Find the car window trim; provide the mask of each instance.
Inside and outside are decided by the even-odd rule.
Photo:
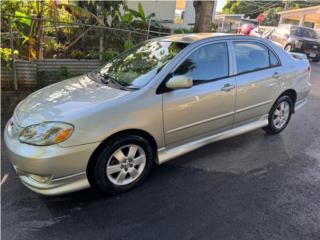
[[[260,41],[252,40],[232,40],[232,42],[233,48],[235,44],[233,43],[238,42],[242,42],[257,43],[266,47],[268,50],[269,66],[264,68],[255,69],[239,73],[238,73],[237,69],[236,60],[235,50],[233,54],[235,63],[235,69],[236,73],[232,76],[236,76],[251,73],[273,68],[282,66],[282,64],[279,57],[278,56],[272,48],[264,43]],[[270,56],[269,51],[272,51],[273,53],[276,57],[278,61],[278,65],[271,66],[270,61]]]
[[[230,67],[231,62],[231,58],[230,49],[231,51],[229,44],[228,45],[229,40],[218,40],[220,41],[207,42],[200,45],[193,49],[185,56],[184,57],[182,61],[170,71],[164,79],[159,85],[157,88],[156,93],[156,94],[160,94],[172,91],[174,91],[173,89],[169,89],[165,87],[165,83],[172,77],[174,73],[180,66],[189,56],[200,48],[205,46],[214,44],[225,43],[227,48],[228,62],[228,75],[221,77],[216,78],[207,80],[203,80],[202,79],[203,83],[200,83],[200,79],[199,81],[196,85],[195,83],[194,86],[208,83],[220,80],[227,78],[232,77],[231,70],[231,65]],[[180,89],[175,89],[178,90]]]

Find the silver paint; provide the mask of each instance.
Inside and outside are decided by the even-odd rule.
[[[74,191],[89,187],[86,172],[89,160],[93,153],[102,142],[112,135],[125,130],[139,130],[147,133],[154,138],[158,151],[158,162],[163,163],[177,156],[184,154],[209,143],[230,137],[268,125],[267,114],[278,97],[289,88],[297,92],[296,110],[300,109],[304,104],[310,88],[308,67],[310,63],[302,57],[294,58],[287,53],[277,45],[265,39],[245,36],[221,34],[188,34],[162,37],[161,40],[186,42],[190,44],[167,64],[144,88],[134,91],[128,91],[112,88],[106,85],[93,81],[86,76],[75,77],[44,88],[30,95],[16,107],[12,118],[6,126],[4,133],[4,139],[9,151],[10,158],[22,182],[33,191],[47,195],[56,195]],[[167,75],[177,68],[186,57],[201,46],[216,42],[226,42],[229,50],[229,77],[215,81],[193,86],[186,89],[178,89],[159,94],[157,90]],[[281,66],[271,68],[250,73],[237,75],[233,45],[233,41],[249,41],[258,42],[265,45],[277,54],[281,62]],[[61,121],[73,124],[75,128],[73,134],[64,142],[49,146],[34,146],[19,142],[17,137],[20,131],[26,126],[44,121]],[[42,183],[36,181],[29,176],[36,175],[49,181]]]

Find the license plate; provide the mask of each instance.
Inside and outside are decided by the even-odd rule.
[[[313,52],[308,55],[313,58],[314,57],[316,57],[316,53]]]

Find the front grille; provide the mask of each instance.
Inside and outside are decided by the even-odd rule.
[[[319,52],[320,50],[320,44],[316,42],[303,42],[302,48],[304,49],[302,50],[314,51]]]

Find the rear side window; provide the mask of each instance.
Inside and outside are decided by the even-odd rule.
[[[208,81],[226,77],[229,75],[229,71],[228,50],[226,43],[212,43],[199,48],[189,55],[177,69],[174,74],[177,75],[186,75],[192,78],[195,82]]]
[[[269,49],[270,64],[271,67],[278,66],[280,65],[280,63],[278,59],[274,53],[270,50]]]
[[[247,42],[235,42],[234,45],[235,55],[236,59],[237,73],[239,74],[243,73],[256,71],[260,70],[279,65],[278,59],[273,52],[268,49],[265,45],[257,43]]]

